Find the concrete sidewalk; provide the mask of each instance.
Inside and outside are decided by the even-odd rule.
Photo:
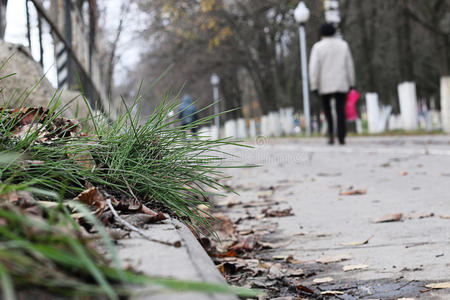
[[[410,294],[418,291],[426,282],[450,281],[450,220],[439,217],[450,215],[450,137],[438,137],[384,138],[350,138],[347,147],[326,146],[324,139],[283,139],[258,141],[254,149],[226,149],[241,157],[239,164],[261,164],[260,168],[226,170],[228,174],[234,176],[228,183],[240,192],[239,200],[244,202],[255,200],[258,189],[273,186],[275,190],[274,199],[287,203],[293,208],[294,216],[279,219],[278,231],[271,237],[275,240],[293,240],[287,247],[275,250],[273,255],[292,255],[297,259],[305,262],[336,255],[352,255],[350,260],[329,268],[328,273],[320,276],[330,276],[340,283],[351,282],[370,290],[370,282],[384,282],[400,281],[410,285]],[[170,242],[182,242],[178,248],[149,241],[133,233],[130,239],[120,240],[118,248],[120,257],[136,269],[150,276],[169,277],[178,279],[225,283],[224,279],[190,231],[178,221],[170,219],[161,224],[152,224],[145,230],[146,234],[154,239]],[[218,299],[238,299],[231,295],[168,292],[151,286],[137,291],[133,299]],[[388,213],[403,213],[403,222],[376,224],[374,220]],[[339,196],[339,191],[350,186],[369,189],[366,195],[350,196]],[[422,294],[419,299],[450,299],[450,292],[446,290],[433,291]],[[360,271],[342,272],[342,265],[368,264],[369,268]],[[359,246],[345,246],[341,244],[364,240],[372,236],[368,244]]]
[[[351,259],[329,268],[328,273],[320,276],[330,276],[341,282],[363,283],[385,280],[389,282],[397,281],[414,282],[424,290],[424,283],[450,281],[450,219],[450,161],[450,136],[420,136],[416,137],[393,137],[349,138],[346,146],[327,146],[325,139],[270,139],[256,141],[254,149],[237,149],[233,153],[244,159],[236,162],[240,164],[252,163],[262,165],[258,168],[228,170],[227,173],[233,177],[227,184],[238,188],[240,202],[255,200],[256,190],[272,186],[275,191],[274,200],[284,202],[291,206],[295,215],[279,219],[278,233],[272,236],[273,240],[287,241],[292,240],[288,247],[276,250],[274,255],[292,255],[300,261],[311,262],[321,258],[339,255],[350,255]],[[450,290],[432,290],[422,295],[417,291],[419,299],[450,299]],[[403,213],[403,221],[388,223],[374,223],[378,218],[395,213]],[[366,195],[340,196],[339,192],[350,187],[368,190]],[[342,271],[343,265],[367,264],[369,268],[363,270],[347,272]],[[368,244],[351,246],[345,244],[369,239]]]

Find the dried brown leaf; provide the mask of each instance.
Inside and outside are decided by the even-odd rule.
[[[342,295],[345,293],[341,291],[330,290],[325,291],[321,292],[321,295],[327,295],[331,296],[336,295]]]
[[[302,271],[304,270],[300,268],[292,271],[290,271],[288,272],[287,276],[292,277],[300,277],[305,275],[304,271]]]
[[[89,207],[96,207],[94,214],[99,215],[106,209],[107,205],[106,200],[103,195],[99,192],[97,188],[93,187],[92,187],[88,189],[79,194],[74,200],[76,200],[88,206]]]
[[[317,278],[312,281],[316,284],[328,283],[333,281],[334,279],[331,277],[325,277],[323,278]]]
[[[271,257],[273,258],[271,259],[276,260],[285,260],[289,257],[286,255],[276,255]]]
[[[359,264],[357,265],[351,265],[345,266],[343,267],[343,271],[347,272],[348,271],[360,270],[369,268],[369,265],[363,264]]]
[[[300,261],[296,259],[291,255],[290,255],[285,259],[286,263],[295,264],[301,263],[300,262]]]
[[[350,242],[340,243],[342,246],[355,246],[368,244],[369,240],[374,236],[372,234],[372,236],[366,239],[366,240]]]
[[[425,287],[432,289],[450,289],[450,282],[441,282],[439,283],[433,283],[425,285]]]
[[[303,285],[300,284],[296,286],[299,291],[305,292],[309,294],[314,294],[314,291],[307,287]]]
[[[367,189],[350,189],[346,191],[343,191],[339,192],[340,197],[341,196],[358,195],[363,195],[367,193]]]
[[[228,236],[230,236],[234,234],[235,232],[235,225],[232,220],[228,217],[224,215],[217,213],[216,213],[212,216],[218,221],[215,225],[215,229],[218,231],[222,231]]]
[[[280,217],[289,216],[293,215],[292,210],[292,208],[280,209],[279,210],[273,209],[275,210],[269,209],[268,208],[266,209],[261,210],[261,213],[264,214],[264,217]]]
[[[403,216],[403,214],[401,213],[397,213],[393,214],[388,214],[380,218],[375,221],[377,223],[394,222],[401,221]]]
[[[2,115],[14,118],[14,126],[12,130],[13,134],[16,138],[23,139],[29,131],[34,131],[32,132],[39,130],[39,133],[37,143],[50,142],[53,140],[65,137],[72,137],[78,135],[81,128],[76,120],[72,120],[55,116],[55,114],[50,112],[47,108],[39,107],[22,107],[15,109],[10,109],[0,108]],[[46,120],[51,120],[51,122],[46,122]],[[45,123],[45,127],[41,126]]]
[[[329,257],[323,257],[319,259],[316,260],[316,262],[324,264],[339,262],[351,259],[352,257],[353,256],[346,254],[342,254],[344,255],[340,255]]]

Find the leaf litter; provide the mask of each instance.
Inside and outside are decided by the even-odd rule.
[[[287,295],[293,292],[296,296],[316,294],[320,295],[319,291],[303,285],[298,281],[316,274],[315,268],[307,267],[292,255],[282,255],[278,257],[271,255],[274,251],[279,251],[289,246],[294,240],[278,241],[270,240],[269,236],[277,229],[277,218],[280,218],[293,215],[292,208],[287,206],[272,198],[277,188],[264,189],[264,195],[259,194],[260,201],[250,201],[231,206],[223,202],[211,215],[214,219],[214,228],[221,241],[220,243],[212,237],[199,239],[201,243],[213,260],[220,271],[229,283],[255,288],[264,288],[271,298]],[[235,218],[236,214],[241,216]]]
[[[278,217],[262,214],[269,211],[286,211],[280,217],[291,214],[288,207],[281,208],[279,203],[274,197],[275,191],[271,190],[273,195],[266,197],[256,205],[245,205],[249,202],[255,204],[255,200],[246,201],[240,199],[239,204],[230,206],[222,205],[213,210],[213,214],[223,221],[215,227],[222,241],[222,245],[210,237],[206,240],[210,247],[205,247],[220,271],[229,283],[247,287],[264,289],[267,295],[258,297],[262,299],[325,299],[332,297],[339,299],[343,295],[355,300],[359,296],[369,297],[373,282],[363,283],[364,289],[357,284],[334,282],[336,280],[329,276],[320,276],[320,274],[334,270],[344,272],[355,272],[370,268],[366,264],[339,266],[339,263],[352,259],[351,254],[343,254],[332,256],[325,256],[313,261],[303,261],[290,254],[286,254],[284,249],[293,241],[270,240],[271,234],[276,231]],[[291,237],[329,237],[328,233],[319,234],[311,232],[299,232]],[[373,236],[360,241],[342,242],[343,246],[352,246],[367,245]],[[400,281],[397,286],[403,286]]]
[[[283,297],[293,297],[293,299],[310,298],[318,298],[327,296],[321,286],[328,284],[335,279],[324,276],[308,281],[308,278],[313,278],[331,267],[337,268],[331,264],[351,259],[352,255],[344,254],[330,257],[324,256],[316,261],[308,262],[302,261],[291,255],[271,255],[282,251],[292,243],[294,239],[281,241],[270,240],[270,234],[277,229],[277,219],[288,216],[293,215],[292,208],[280,205],[273,197],[276,190],[270,189],[272,196],[267,197],[257,205],[245,205],[249,202],[253,204],[255,200],[243,201],[236,205],[231,206],[221,201],[222,205],[209,212],[215,221],[214,228],[220,238],[221,243],[212,237],[203,237],[199,240],[215,263],[218,269],[230,284],[239,285],[248,287],[265,289],[267,296],[259,299]],[[317,236],[311,233],[302,233],[296,236],[306,235]],[[319,234],[324,237],[330,234]]]

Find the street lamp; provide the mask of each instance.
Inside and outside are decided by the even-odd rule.
[[[214,111],[214,115],[215,115],[214,119],[214,123],[216,130],[214,136],[214,138],[219,138],[220,136],[220,127],[219,106],[219,94],[218,85],[220,81],[220,79],[218,75],[214,73],[213,73],[210,79],[210,81],[213,87],[213,91]]]
[[[309,96],[308,74],[306,43],[306,37],[304,25],[308,20],[310,15],[309,9],[308,9],[303,1],[300,1],[298,5],[294,11],[294,17],[297,23],[299,23],[299,31],[300,49],[301,61],[302,77],[303,97],[303,101],[305,117],[306,132],[309,136],[311,133],[310,110]]]

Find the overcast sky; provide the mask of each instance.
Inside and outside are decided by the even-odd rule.
[[[138,61],[141,48],[141,44],[136,38],[134,32],[144,27],[142,14],[139,13],[137,7],[132,5],[124,23],[124,28],[119,45],[118,50],[121,58],[115,70],[115,79],[119,82],[127,77],[127,70],[135,65]],[[5,36],[5,41],[9,42],[22,44],[28,46],[26,30],[26,16],[25,1],[8,1],[7,12],[7,24]],[[53,41],[49,31],[49,26],[43,21],[44,31],[43,37],[44,57],[44,72],[51,83],[55,88],[57,85],[56,66],[55,68]],[[105,24],[107,39],[111,39],[114,35],[120,19],[121,8],[122,2],[127,0],[116,0],[112,1],[98,1],[106,8],[104,11],[106,15],[102,20]],[[38,62],[40,58],[39,51],[38,36],[36,11],[30,8],[32,55]]]

